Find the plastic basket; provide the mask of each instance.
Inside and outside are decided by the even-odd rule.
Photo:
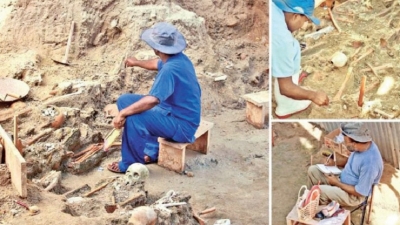
[[[319,204],[320,194],[318,190],[317,192],[317,198],[308,202],[307,205],[303,206],[302,205],[306,198],[309,193],[309,191],[305,185],[303,185],[300,189],[298,195],[297,207],[298,219],[301,221],[305,221],[313,219],[317,212]],[[303,194],[301,196],[301,192],[304,188],[305,189]]]

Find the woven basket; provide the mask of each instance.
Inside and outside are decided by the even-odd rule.
[[[312,219],[313,219],[317,212],[318,208],[320,195],[319,192],[317,192],[318,194],[316,199],[310,201],[307,205],[303,206],[301,206],[305,200],[309,192],[309,191],[305,185],[303,185],[300,189],[298,194],[297,209],[298,217],[300,221],[300,222],[305,221]],[[301,196],[301,192],[304,188],[305,189],[303,194]]]

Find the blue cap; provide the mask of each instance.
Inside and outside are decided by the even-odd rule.
[[[281,9],[282,11],[287,12],[293,13],[300,14],[307,16],[314,24],[319,25],[320,21],[316,18],[313,16],[314,6],[314,0],[273,0],[277,7]]]
[[[141,34],[141,39],[145,41],[149,45],[153,48],[163,53],[168,54],[176,54],[182,52],[186,47],[186,41],[183,35],[171,24],[164,22],[158,22],[153,27],[146,30]]]

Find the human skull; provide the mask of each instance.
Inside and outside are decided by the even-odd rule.
[[[137,182],[144,181],[148,178],[149,174],[149,172],[148,168],[144,165],[140,163],[135,163],[131,165],[130,165],[127,170],[124,177],[125,183],[127,185],[133,185]]]

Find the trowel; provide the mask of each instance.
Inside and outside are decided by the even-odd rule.
[[[69,35],[67,44],[66,49],[66,51],[63,59],[61,60],[51,59],[55,62],[60,64],[69,66],[70,64],[68,62],[68,57],[70,46],[72,41],[72,37],[74,28],[74,21],[72,21]]]

